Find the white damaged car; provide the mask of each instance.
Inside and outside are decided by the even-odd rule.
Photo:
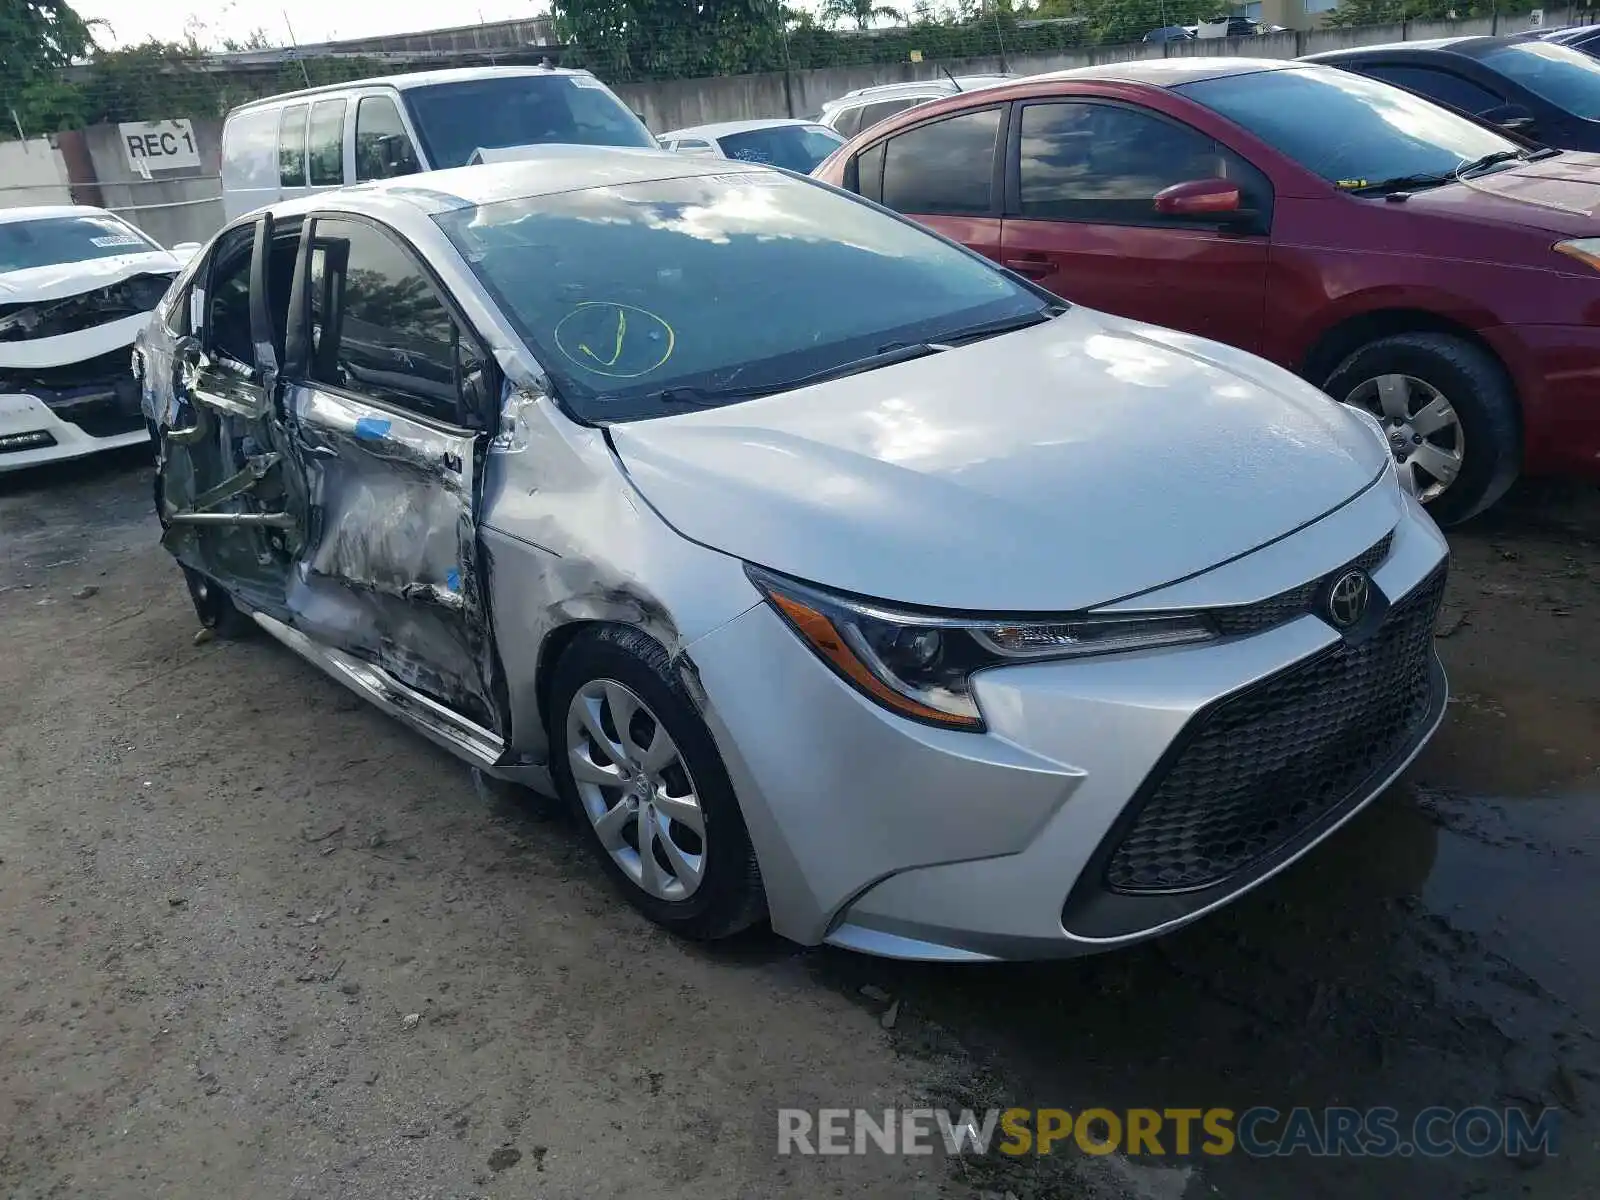
[[[130,365],[131,344],[197,244],[168,251],[110,212],[85,205],[0,209],[0,472],[86,455],[144,441],[147,434]]]

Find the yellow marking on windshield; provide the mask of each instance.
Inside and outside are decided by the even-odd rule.
[[[612,378],[637,378],[657,370],[673,356],[677,336],[671,324],[656,313],[638,306],[608,301],[583,301],[557,323],[554,332],[556,345],[563,355],[587,372]],[[605,340],[612,341],[608,357],[596,350],[594,344],[604,347]],[[615,313],[615,325],[607,330],[606,321],[609,313]]]

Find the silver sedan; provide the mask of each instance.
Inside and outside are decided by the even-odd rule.
[[[553,147],[537,160],[438,172],[283,203],[228,225],[172,288],[135,354],[145,408],[158,436],[157,507],[201,620],[228,637],[262,629],[486,774],[562,794],[623,894],[659,924],[693,937],[724,936],[763,919],[792,940],[930,960],[1065,956],[1124,944],[1190,922],[1282,870],[1370,801],[1423,746],[1444,712],[1445,682],[1430,642],[1447,566],[1443,538],[1398,480],[1375,422],[1241,351],[1068,305],[915,225],[819,183],[746,163],[645,151]]]

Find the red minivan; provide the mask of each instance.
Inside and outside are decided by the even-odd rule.
[[[843,145],[813,174],[924,223],[1072,301],[1244,348],[1300,373],[1338,399],[1366,407],[1384,423],[1398,467],[1441,523],[1459,522],[1493,503],[1519,473],[1600,473],[1600,156],[1531,148],[1396,87],[1329,67],[1255,59],[1173,58],[1078,69],[950,97],[893,117]]]

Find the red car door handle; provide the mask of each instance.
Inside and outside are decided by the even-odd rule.
[[[1029,278],[1036,279],[1042,278],[1052,273],[1055,267],[1048,258],[1034,256],[1018,256],[1005,258],[1002,263],[1005,267]]]

